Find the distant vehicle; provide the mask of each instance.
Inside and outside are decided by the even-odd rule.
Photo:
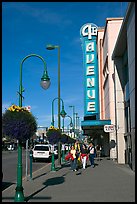
[[[11,143],[7,148],[9,151],[14,150],[14,147]]]
[[[39,159],[50,160],[51,160],[52,153],[51,152],[51,145],[47,144],[37,144],[37,146],[36,144],[32,150],[33,152],[33,160],[34,162]]]

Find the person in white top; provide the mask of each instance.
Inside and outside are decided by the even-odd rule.
[[[89,160],[92,168],[93,167],[94,168],[95,167],[94,163],[95,153],[95,148],[92,142],[89,144],[88,150],[89,154]]]

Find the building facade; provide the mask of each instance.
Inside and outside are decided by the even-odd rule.
[[[130,2],[128,6],[127,12],[121,27],[117,40],[112,56],[112,58],[114,61],[115,79],[117,79],[115,85],[115,102],[117,130],[118,146],[118,161],[122,162],[121,161],[121,150],[123,147],[123,143],[125,143],[124,152],[124,160],[135,172],[135,4],[134,2]]]
[[[104,30],[102,41],[100,45],[98,41],[102,40],[100,35],[99,34],[97,43],[99,48],[100,49],[97,49],[102,51],[102,61],[98,61],[99,65],[101,62],[100,69],[101,73],[100,76],[102,95],[100,93],[102,101],[100,105],[102,105],[103,115],[103,119],[108,118],[112,119],[111,120],[111,125],[112,123],[115,127],[115,131],[109,133],[109,144],[110,158],[114,160],[118,159],[117,158],[118,150],[118,143],[116,135],[117,128],[116,125],[115,104],[115,96],[114,92],[115,92],[114,88],[115,80],[117,80],[116,78],[114,81],[114,70],[113,61],[111,58],[112,54],[120,28],[123,21],[123,18],[107,18],[106,20],[106,24]],[[98,30],[98,35],[100,32],[100,30]],[[121,160],[124,164],[124,159],[123,161]],[[123,154],[124,156],[124,151]]]
[[[89,136],[93,135],[93,140],[95,144],[101,143],[103,147],[104,151],[104,155],[110,157],[110,159],[117,160],[118,163],[128,163],[134,171],[135,167],[135,77],[135,10],[135,6],[133,2],[129,3],[126,14],[124,18],[121,17],[117,18],[107,18],[105,27],[101,28],[97,28],[96,44],[97,48],[98,73],[99,99],[98,97],[99,105],[99,112],[98,117],[92,119],[93,114],[88,113],[88,117],[84,117],[84,119],[81,123],[82,130],[84,135]],[[104,124],[110,124],[114,127],[113,131],[107,132],[104,131]],[[89,84],[87,78],[85,85]],[[87,96],[92,96],[95,94],[87,94]],[[85,67],[83,63],[84,69],[86,69],[86,65]],[[93,87],[95,83],[91,83]],[[86,108],[87,106],[86,102],[85,104]],[[92,71],[92,68],[89,70]],[[93,32],[89,32],[90,34]]]

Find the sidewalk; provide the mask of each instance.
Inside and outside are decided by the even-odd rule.
[[[96,165],[95,168],[91,168],[88,161],[88,165],[86,169],[80,169],[76,172],[71,171],[69,163],[66,162],[62,167],[55,172],[51,172],[51,165],[43,168],[33,173],[33,180],[29,181],[23,180],[24,194],[25,198],[27,202],[135,202],[135,173],[126,165],[118,164],[115,162],[103,157],[101,161],[94,160]],[[14,202],[16,183],[10,187],[2,192],[2,202]]]

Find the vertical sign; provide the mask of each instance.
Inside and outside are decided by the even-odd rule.
[[[97,50],[96,41],[97,31],[97,27],[96,25],[91,23],[87,23],[82,26],[80,30],[80,34],[82,43],[83,56],[84,74],[84,114],[85,116],[89,116],[96,115],[98,118],[99,112],[99,94],[98,72]]]

